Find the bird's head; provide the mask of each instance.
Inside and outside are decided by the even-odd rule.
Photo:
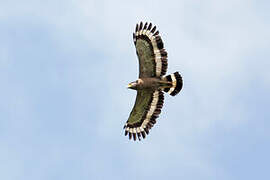
[[[137,88],[141,85],[142,81],[143,80],[139,79],[135,81],[128,84],[127,88],[134,89],[134,90],[139,89]]]

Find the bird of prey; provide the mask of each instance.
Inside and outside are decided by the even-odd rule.
[[[167,69],[167,53],[164,47],[163,42],[159,34],[159,31],[156,30],[156,26],[152,27],[152,23],[144,23],[140,22],[140,23],[136,25],[135,33],[133,33],[133,38],[136,49],[136,51],[139,61],[139,79],[135,81],[128,84],[128,88],[136,90],[137,92],[136,100],[134,106],[126,123],[124,126],[125,136],[129,135],[129,139],[134,139],[135,142],[138,136],[138,139],[145,138],[149,131],[154,125],[161,111],[163,105],[164,97],[163,92],[166,92],[171,95],[174,96],[179,93],[182,88],[183,84],[182,77],[178,72],[165,76]]]

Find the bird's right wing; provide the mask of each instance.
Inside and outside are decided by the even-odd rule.
[[[156,119],[159,115],[161,111],[162,105],[163,107],[164,96],[162,91],[158,90],[155,91],[151,90],[138,90],[137,93],[135,104],[126,123],[124,127],[125,131],[125,135],[129,134],[129,139],[133,138],[135,141],[137,136],[138,136],[139,141],[141,136],[144,138],[149,133],[149,129],[151,129],[156,122]]]

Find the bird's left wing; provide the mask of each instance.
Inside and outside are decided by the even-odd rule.
[[[162,105],[163,107],[164,96],[162,91],[158,90],[152,91],[154,90],[138,90],[137,93],[135,104],[126,123],[124,127],[125,131],[125,135],[129,134],[129,139],[133,138],[135,141],[137,136],[140,141],[141,135],[144,139],[146,135],[156,122],[156,119],[159,115],[161,111]]]
[[[144,25],[141,21],[141,23],[136,25],[135,33],[133,33],[133,38],[136,49],[136,51],[139,61],[139,78],[146,77],[160,77],[166,74],[167,68],[167,53],[163,46],[163,42],[159,34],[159,31],[156,31],[156,26],[152,27],[151,23],[148,25],[147,21]]]

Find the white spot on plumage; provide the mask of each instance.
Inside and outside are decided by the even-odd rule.
[[[151,40],[153,36],[153,32],[152,34],[149,30],[149,34],[148,38]]]
[[[148,30],[146,30],[146,34],[145,35],[149,37],[150,35],[150,31]]]
[[[152,37],[151,35],[151,41],[156,41],[155,40],[155,37],[153,33],[151,33]],[[154,42],[152,42],[152,43],[153,43]]]
[[[162,65],[161,57],[157,57],[155,58],[156,60],[156,75],[159,76],[160,76],[161,73]],[[160,54],[157,55],[160,56]]]
[[[146,35],[146,31],[148,30],[143,30],[143,35]]]

